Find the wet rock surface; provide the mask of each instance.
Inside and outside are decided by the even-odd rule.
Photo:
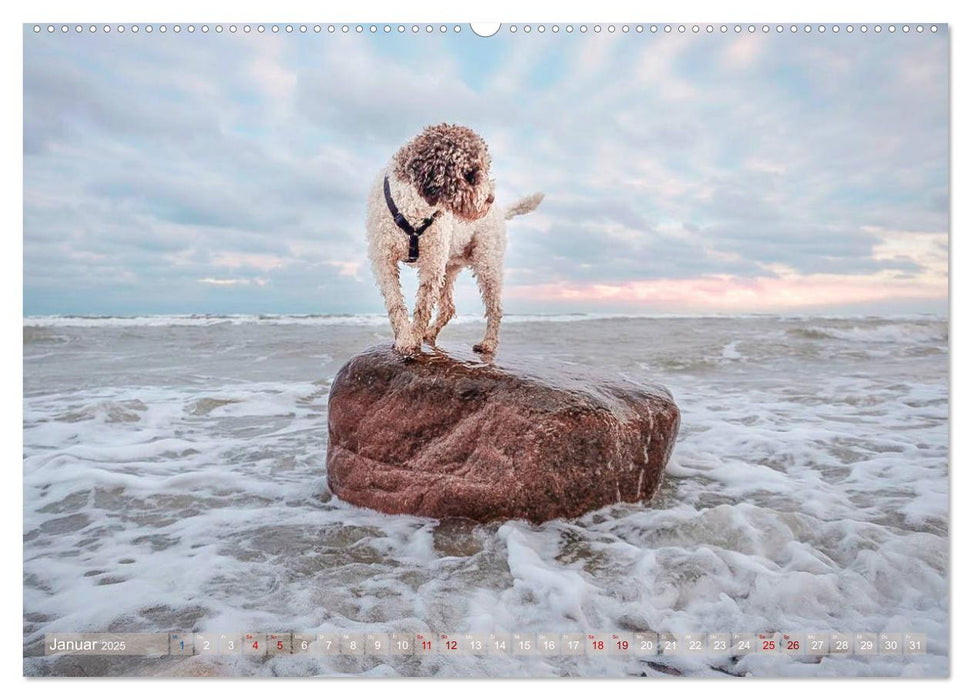
[[[481,521],[520,518],[535,522],[574,517],[613,503],[648,501],[656,492],[677,435],[681,415],[669,392],[663,387],[518,361],[486,362],[470,353],[433,351],[405,359],[387,346],[375,346],[350,359],[335,377],[329,399],[328,482],[333,493],[349,503],[395,514],[404,513],[440,518],[457,517]]]

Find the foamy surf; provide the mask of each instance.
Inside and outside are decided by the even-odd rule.
[[[946,675],[948,661],[948,335],[946,322],[932,319],[828,318],[570,318],[569,324],[532,319],[504,326],[502,351],[558,363],[586,365],[668,385],[682,408],[682,433],[660,492],[650,506],[620,504],[569,522],[470,524],[380,514],[342,504],[326,490],[326,407],[330,380],[345,359],[370,343],[390,341],[386,319],[295,322],[244,317],[148,317],[135,321],[24,320],[24,596],[26,673],[45,673],[59,661],[39,655],[45,631],[389,631],[507,632],[642,631],[915,631],[929,636],[926,657],[665,657],[652,666],[635,657],[215,658],[216,673],[272,675],[626,676],[646,674],[797,676]],[[445,329],[443,343],[472,345],[480,330],[470,322]],[[111,659],[113,672],[145,672],[130,659]],[[148,672],[164,672],[175,661],[158,661]]]

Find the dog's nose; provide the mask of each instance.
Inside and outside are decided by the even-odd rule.
[[[494,202],[495,198],[493,194],[490,194],[487,199],[486,202],[487,204],[491,204]]]

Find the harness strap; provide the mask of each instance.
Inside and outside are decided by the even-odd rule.
[[[419,238],[437,219],[441,212],[436,211],[416,228],[411,225],[395,204],[391,194],[389,179],[387,173],[384,178],[384,195],[389,211],[397,226],[409,236],[409,256],[407,262],[416,262],[419,256]]]

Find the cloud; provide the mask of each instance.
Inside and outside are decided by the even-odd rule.
[[[670,278],[653,281],[634,281],[622,283],[580,284],[568,283],[548,285],[511,287],[507,292],[511,297],[553,302],[610,303],[623,305],[640,304],[645,310],[677,312],[732,312],[743,308],[750,312],[788,312],[901,300],[939,300],[946,296],[947,282],[938,279],[914,281],[908,278],[899,278],[883,272],[869,275],[787,274],[781,276],[745,278],[720,275],[691,278]]]
[[[242,278],[226,278],[222,279],[212,278],[203,278],[198,280],[199,283],[220,287],[230,287],[242,285],[256,284],[258,286],[265,286],[267,282],[265,279],[256,278],[252,279]]]
[[[281,257],[272,255],[253,253],[219,252],[211,260],[212,264],[218,267],[229,268],[249,267],[267,271],[281,267],[285,264],[285,260]]]
[[[500,204],[540,189],[548,194],[538,212],[511,222],[507,255],[508,311],[567,311],[585,306],[737,311],[906,300],[937,303],[948,295],[948,36],[724,35],[499,35],[487,41],[469,36],[300,35],[40,36],[24,36],[24,304],[26,313],[259,312],[373,312],[383,308],[365,259],[364,210],[368,188],[397,147],[425,124],[454,120],[476,128],[490,141]],[[465,280],[459,303],[477,304],[475,288]]]

